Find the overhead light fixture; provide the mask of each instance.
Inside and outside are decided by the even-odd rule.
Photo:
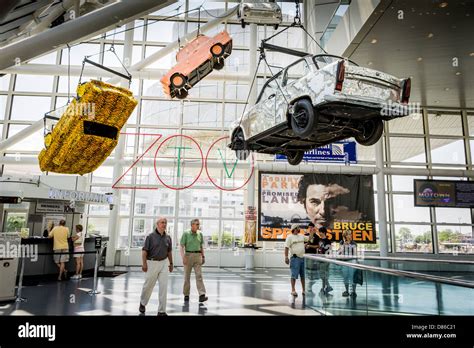
[[[367,64],[370,66],[373,64],[370,60]]]
[[[469,56],[474,57],[474,52],[471,52],[469,55]]]
[[[429,33],[428,36],[428,38],[431,38],[435,35],[433,33]]]
[[[456,72],[457,77],[458,76],[461,75],[461,72],[457,71],[459,72]]]
[[[435,100],[435,103],[438,104],[439,104],[439,100]],[[442,115],[440,114],[439,114],[440,117]],[[438,116],[438,115],[437,113],[436,116]]]
[[[377,39],[372,39],[371,44],[373,44],[377,43]]]
[[[439,4],[440,9],[441,8],[444,8],[448,6],[448,2],[443,2]]]
[[[447,87],[443,90],[448,91],[451,89]]]
[[[419,62],[420,62],[424,59],[422,57],[418,57],[417,60]]]

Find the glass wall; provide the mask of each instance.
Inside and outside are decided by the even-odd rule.
[[[203,172],[192,188],[177,191],[166,187],[167,180],[177,175],[177,166],[165,166],[155,169],[152,162],[157,154],[163,161],[175,158],[178,154],[172,145],[158,149],[159,144],[176,135],[191,137],[198,143],[205,155],[214,141],[226,135],[230,124],[241,117],[249,91],[249,83],[242,79],[219,80],[208,78],[192,88],[186,101],[170,100],[163,94],[160,81],[152,79],[133,79],[131,88],[139,103],[123,130],[126,144],[123,158],[126,163],[120,183],[126,188],[121,190],[117,246],[122,249],[141,247],[147,233],[152,232],[157,216],[168,217],[168,228],[176,245],[193,217],[200,217],[207,249],[232,249],[240,244],[244,231],[243,219],[245,190],[225,191],[217,189]],[[429,169],[455,169],[472,170],[472,158],[474,151],[474,113],[457,110],[427,110],[422,113],[387,122],[383,139],[385,164],[387,168],[425,169],[426,176],[399,175],[386,175],[386,192],[388,227],[392,252],[447,253],[473,253],[472,209],[425,208],[413,207],[413,178],[434,179],[427,174]],[[34,122],[41,119],[45,112],[68,103],[68,93],[74,97],[79,77],[55,76],[38,75],[5,75],[0,77],[0,133],[3,139],[10,137]],[[195,11],[162,21],[164,17],[179,13],[183,8],[184,0],[135,21],[132,64],[146,58],[191,31],[197,29],[199,18],[202,26],[237,3],[206,1],[200,15]],[[253,76],[249,68],[250,55],[257,52],[249,52],[250,40],[250,26],[243,29],[235,17],[206,34],[213,35],[225,28],[233,38],[234,51],[227,60],[223,72]],[[22,159],[35,158],[43,146],[42,129],[9,149],[3,155],[19,162],[0,166],[1,175],[42,175],[37,165],[20,163]],[[124,40],[123,27],[72,47],[69,59],[73,66],[80,66],[84,55],[96,54],[110,48],[112,42],[119,56],[123,52]],[[84,216],[88,231],[108,235],[109,207],[91,206]],[[270,52],[267,57],[271,70],[262,62],[256,83],[259,90],[267,78],[295,60],[293,56]],[[89,176],[90,192],[109,192],[114,180],[112,167],[104,165]],[[291,28],[270,43],[297,49],[305,49],[302,30]],[[68,49],[62,49],[30,62],[37,64],[68,64]],[[357,146],[358,165],[375,166],[375,147]],[[167,69],[175,64],[175,54],[170,54],[149,65],[153,69]],[[281,3],[285,19],[282,28],[291,24],[294,13],[294,3]],[[113,67],[119,64],[110,53],[101,53],[90,58]],[[276,33],[271,26],[258,26],[258,41]],[[191,164],[185,168],[184,176],[191,181],[199,173],[199,168]],[[228,175],[224,169],[212,169],[212,176],[222,183]],[[283,243],[263,243],[266,250],[283,248]],[[237,183],[249,174],[242,170],[235,170]],[[187,157],[198,159],[200,154],[194,149],[187,150]],[[273,156],[257,155],[258,161],[273,161]],[[203,1],[190,1],[189,8],[199,7]],[[132,163],[143,154],[143,160],[131,167]],[[210,154],[210,158],[219,159],[218,152]],[[377,244],[368,249],[378,249]]]

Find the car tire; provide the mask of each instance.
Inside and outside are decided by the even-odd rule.
[[[175,73],[170,76],[170,84],[174,89],[178,89],[184,87],[187,82],[186,77],[182,74],[178,72]]]
[[[235,151],[236,157],[240,160],[245,160],[247,159],[249,154],[247,142],[245,140],[244,135],[242,129],[238,129],[233,133],[232,140],[232,147]]]
[[[278,30],[279,26],[279,24],[276,24],[273,26],[274,30]]]
[[[213,69],[217,70],[221,70],[224,67],[225,63],[224,59],[222,58],[218,59],[217,59],[213,66]]]
[[[294,134],[299,137],[305,138],[312,134],[316,124],[316,116],[314,108],[310,100],[306,99],[301,99],[296,102],[294,106],[294,112],[291,116],[291,128]]]
[[[291,165],[299,165],[303,159],[304,153],[304,151],[291,151],[286,154],[288,163]]]
[[[241,21],[241,26],[244,30],[246,26],[246,24],[244,20],[243,18]]]
[[[355,140],[360,144],[365,146],[369,146],[373,145],[378,142],[381,137],[383,133],[383,124],[382,120],[378,119],[373,119],[363,123],[361,133],[355,135]]]
[[[181,99],[185,99],[188,95],[188,91],[184,88],[177,90],[175,94],[176,98]]]
[[[215,58],[219,58],[223,56],[225,52],[224,46],[220,43],[217,43],[212,46],[211,45],[210,51],[213,57]]]

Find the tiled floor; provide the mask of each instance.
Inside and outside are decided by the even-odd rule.
[[[190,305],[185,305],[182,294],[183,278],[182,268],[177,268],[170,276],[168,290],[168,305],[167,311],[169,315],[318,315],[317,312],[305,306],[299,282],[297,289],[301,292],[295,301],[290,295],[289,273],[281,269],[258,269],[252,272],[240,269],[212,268],[204,268],[204,279],[209,299],[205,304],[199,304],[193,276]],[[24,287],[22,297],[26,298],[28,302],[0,304],[0,315],[138,315],[139,298],[144,280],[143,273],[137,268],[130,268],[128,273],[112,278],[99,278],[98,289],[101,293],[92,297],[87,292],[93,288],[93,278],[86,278],[79,281],[45,282],[35,286]],[[147,315],[156,315],[158,304],[158,284],[147,308]]]

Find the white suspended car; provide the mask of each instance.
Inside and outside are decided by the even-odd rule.
[[[383,121],[408,115],[409,109],[407,104],[410,96],[411,79],[399,79],[391,75],[371,69],[362,67],[342,57],[330,55],[309,55],[291,64],[266,82],[261,91],[256,104],[245,113],[241,121],[237,121],[231,126],[229,147],[234,150],[239,159],[246,159],[250,151],[261,153],[286,155],[289,163],[293,165],[299,164],[303,158],[304,152],[337,141],[352,137],[359,143],[366,146],[375,144],[383,134]]]
[[[242,1],[239,7],[237,14],[243,29],[248,24],[252,23],[273,25],[274,29],[277,30],[279,25],[282,21],[282,12],[280,6],[273,0],[255,0],[253,1]]]

